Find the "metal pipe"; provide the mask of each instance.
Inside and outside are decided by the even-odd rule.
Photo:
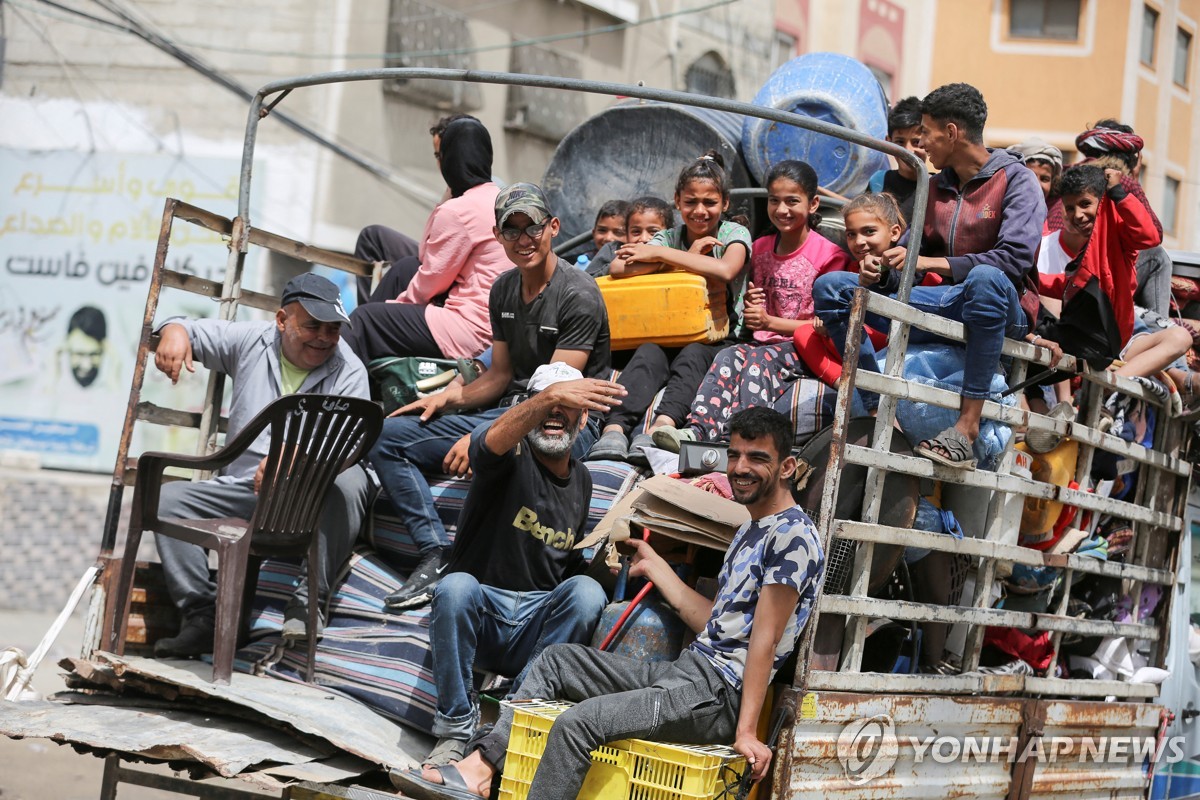
[[[779,122],[837,138],[890,155],[913,168],[918,177],[914,199],[914,218],[911,222],[910,241],[896,299],[906,303],[913,283],[928,194],[928,176],[923,162],[902,147],[849,128],[793,113],[734,100],[635,85],[571,78],[486,71],[427,68],[377,68],[373,69],[327,72],[273,81],[260,88],[250,104],[245,134],[239,186],[238,215],[246,225],[250,224],[250,189],[260,113],[266,97],[293,89],[324,84],[392,79],[424,79],[545,88],[617,96],[700,107]]]

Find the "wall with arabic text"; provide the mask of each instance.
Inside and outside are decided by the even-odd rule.
[[[169,155],[35,151],[0,148],[0,449],[36,454],[42,466],[100,472],[112,470],[123,423],[165,199],[174,197],[232,217],[236,207],[238,162],[231,158],[179,158]],[[167,267],[219,282],[224,276],[227,248],[219,235],[179,221],[172,229]],[[173,407],[187,407],[201,400],[202,376],[188,376],[192,391],[181,394],[152,368],[148,374],[143,398]],[[172,315],[211,316],[217,311],[213,302],[191,295],[164,289],[157,319]],[[183,445],[187,434],[142,425],[131,452]],[[248,266],[247,286],[257,285],[254,260]]]

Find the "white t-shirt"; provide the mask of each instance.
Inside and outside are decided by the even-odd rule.
[[[1067,266],[1074,257],[1064,247],[1061,242],[1061,230],[1056,230],[1044,236],[1040,247],[1037,266],[1040,274],[1045,275],[1056,275],[1065,273]]]

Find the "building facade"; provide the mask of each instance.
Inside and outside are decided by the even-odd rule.
[[[1063,149],[1068,163],[1076,158],[1074,139],[1095,121],[1112,117],[1132,126],[1146,142],[1140,179],[1164,227],[1166,247],[1200,251],[1200,148],[1195,140],[1200,117],[1197,89],[1200,75],[1194,50],[1200,0],[778,0],[777,28],[796,31],[800,52],[826,48],[853,55],[875,71],[890,98],[924,94],[945,82],[967,82],[981,89],[989,106],[988,146],[1008,146],[1035,134]]]

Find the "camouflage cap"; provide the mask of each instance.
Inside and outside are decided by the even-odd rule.
[[[553,216],[542,191],[536,184],[519,182],[510,185],[499,192],[495,204],[495,215],[497,228],[503,228],[505,223],[513,214],[522,213],[530,217],[533,224],[540,224]]]

